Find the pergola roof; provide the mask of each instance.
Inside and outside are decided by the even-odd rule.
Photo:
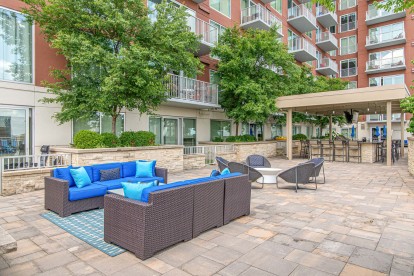
[[[376,87],[359,88],[355,89],[334,91],[305,94],[279,97],[276,102],[276,106],[282,111],[286,111],[290,109],[295,112],[301,112],[316,115],[329,115],[333,114],[342,115],[344,111],[348,111],[352,110],[357,111],[361,115],[378,113],[379,114],[386,114],[386,102],[392,102],[392,113],[401,113],[400,100],[401,100],[411,95],[404,84],[391,85]]]

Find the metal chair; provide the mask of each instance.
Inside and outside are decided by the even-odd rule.
[[[323,182],[319,183],[320,184],[325,184],[325,180],[324,163],[324,158],[315,158],[303,163],[304,164],[308,163],[312,163],[314,164],[314,168],[315,172],[314,171],[314,176],[311,177],[314,178],[314,182],[316,183],[317,182],[316,178],[319,177],[321,171],[322,171],[323,177]]]
[[[254,182],[255,182],[260,178],[264,176],[261,173],[255,169],[254,168],[242,163],[234,162],[229,162],[228,165],[230,172],[239,172],[243,174],[247,174],[248,176],[249,182],[253,183]],[[261,190],[264,186],[264,183],[260,183],[261,185]]]
[[[48,145],[43,145],[40,150],[41,152],[40,162],[40,166],[42,167],[46,166],[49,153],[50,146]],[[57,164],[52,164],[55,165]]]
[[[219,168],[219,170],[220,172],[227,168],[228,168],[228,163],[230,162],[225,159],[221,157],[216,156],[216,161]]]
[[[320,140],[309,140],[309,155],[311,159],[315,157],[322,157],[322,146],[320,142]]]
[[[310,180],[314,176],[316,180],[315,170],[315,166],[314,163],[303,163],[296,166],[286,170],[280,173],[277,177],[277,178],[281,178],[287,182],[290,183],[295,183],[296,185],[296,193],[298,189],[298,184],[306,184],[311,183]],[[275,183],[277,184],[277,188],[279,188],[279,180]],[[315,191],[317,188],[317,182],[315,182]]]
[[[270,168],[271,166],[270,162],[263,156],[261,155],[251,155],[246,158],[246,164],[251,167],[256,168]]]

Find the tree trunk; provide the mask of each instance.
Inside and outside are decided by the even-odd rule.
[[[112,115],[112,133],[116,135],[116,125],[117,115]]]
[[[239,122],[236,122],[236,136],[238,136],[239,132]]]

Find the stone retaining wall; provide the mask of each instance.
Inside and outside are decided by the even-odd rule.
[[[408,137],[408,169],[410,173],[410,174],[414,176],[414,137]]]
[[[105,148],[91,149],[58,148],[51,148],[51,153],[70,153],[72,157],[72,165],[77,166],[83,166],[95,164],[99,164],[113,162],[121,162],[132,161],[140,159],[149,160],[157,160],[157,166],[159,167],[168,168],[169,172],[176,172],[183,171],[184,167],[183,163],[183,146],[177,146],[162,146],[140,147]]]
[[[189,170],[202,168],[206,166],[205,161],[205,155],[203,154],[195,154],[193,155],[184,155],[183,163],[184,169],[185,170]]]
[[[44,176],[50,176],[51,169],[49,168],[47,169],[38,169],[15,171],[3,172],[2,179],[1,191],[1,195],[6,196],[23,193],[29,192],[41,189],[44,189]]]

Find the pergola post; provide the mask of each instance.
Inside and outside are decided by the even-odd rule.
[[[400,149],[401,157],[404,157],[404,144],[405,136],[404,131],[405,133],[404,129],[405,125],[404,124],[404,114],[405,113],[401,112],[401,117],[400,115],[401,121],[401,147]]]
[[[386,143],[387,147],[386,151],[387,162],[387,166],[391,166],[392,164],[392,156],[391,158],[392,150],[392,132],[391,130],[392,126],[391,121],[392,123],[392,102],[390,101],[388,101],[386,106],[386,110],[387,124],[386,123],[387,129]]]
[[[293,155],[292,153],[293,149],[293,145],[292,134],[293,133],[292,128],[292,108],[289,108],[287,111],[286,123],[287,141],[286,146],[287,156],[288,160],[292,160]]]
[[[330,115],[329,118],[329,140],[332,141],[332,115]]]

